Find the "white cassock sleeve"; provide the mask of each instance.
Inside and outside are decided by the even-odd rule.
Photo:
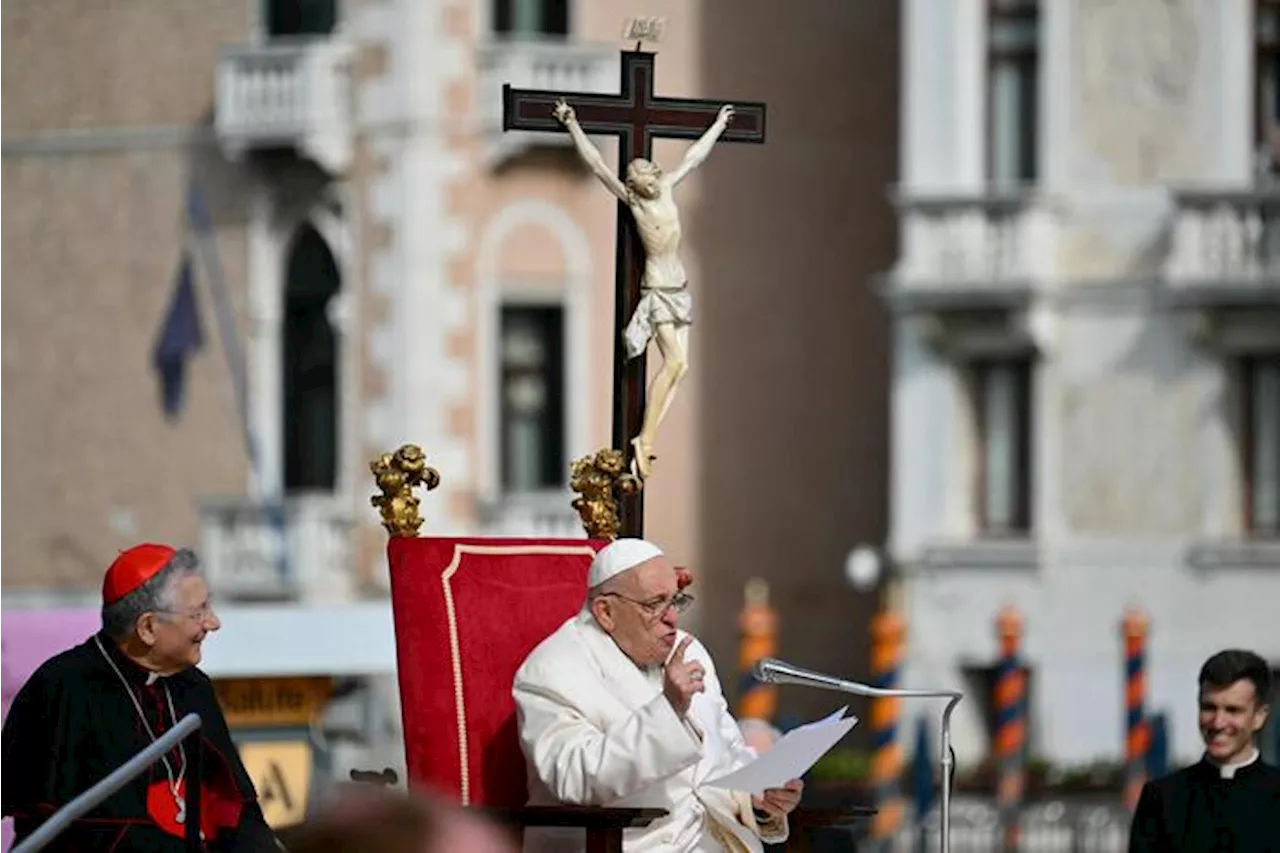
[[[701,747],[665,697],[661,694],[604,731],[585,718],[569,700],[547,687],[516,682],[513,692],[518,711],[522,747],[543,783],[560,802],[583,805],[603,805],[634,794],[697,763],[702,757]]]
[[[756,751],[747,745],[737,722],[730,712],[721,690],[716,704],[718,711],[718,732],[725,749],[731,757],[732,766],[736,769],[752,762],[758,757]],[[772,844],[781,844],[789,838],[789,825],[786,818],[757,823],[753,816],[751,820],[742,820],[749,826],[753,824],[762,841]],[[750,795],[735,791],[735,799],[740,794],[744,801],[741,806],[751,812]],[[703,663],[720,683],[708,656]]]

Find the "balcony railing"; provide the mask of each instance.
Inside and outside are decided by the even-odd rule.
[[[290,497],[281,504],[265,505],[242,498],[217,498],[205,500],[200,508],[202,556],[211,586],[220,597],[233,600],[279,599],[337,603],[349,600],[353,585],[352,542],[353,522],[349,513],[331,495]]]
[[[215,128],[225,150],[234,157],[250,149],[294,148],[336,175],[345,171],[351,159],[353,141],[350,48],[340,41],[326,38],[301,41],[284,41],[227,48],[219,55]]]
[[[895,287],[961,288],[1024,285],[1046,272],[1050,255],[1051,219],[1046,207],[1021,194],[977,195],[901,195],[897,200],[902,222],[902,252],[892,277]]]
[[[1252,191],[1228,192],[1185,191],[1177,193],[1170,251],[1166,268],[1167,279],[1175,286],[1228,289],[1244,287],[1280,286],[1280,188],[1267,187]]]
[[[490,502],[482,503],[479,512],[483,535],[494,536],[585,539],[586,535],[578,514],[571,506],[574,494],[556,491],[506,495]]]
[[[501,40],[481,46],[477,52],[478,76],[474,107],[488,162],[497,162],[533,145],[561,146],[571,144],[567,134],[502,131],[502,88],[505,83],[517,88],[550,89],[568,92],[615,93],[619,91],[619,62],[617,50],[607,46],[584,45],[553,41]]]

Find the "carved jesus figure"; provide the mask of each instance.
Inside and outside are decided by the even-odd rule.
[[[651,386],[640,432],[633,439],[633,473],[643,479],[649,476],[653,459],[651,452],[656,431],[668,411],[676,391],[688,368],[688,329],[692,322],[692,300],[688,291],[686,273],[679,257],[682,233],[679,212],[672,195],[673,188],[705,160],[733,117],[733,106],[725,105],[703,136],[691,146],[676,170],[666,174],[656,163],[639,157],[628,164],[625,181],[619,180],[579,126],[573,109],[562,99],[555,105],[554,116],[566,127],[581,158],[609,191],[630,208],[645,254],[641,298],[623,334],[628,360],[644,353],[650,340],[655,338],[663,363]]]

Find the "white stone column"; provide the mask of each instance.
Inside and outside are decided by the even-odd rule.
[[[1204,158],[1203,174],[1206,180],[1231,186],[1247,186],[1251,184],[1255,154],[1253,140],[1254,116],[1254,29],[1252,0],[1218,0],[1205,10],[1208,16],[1203,44],[1206,85],[1202,87],[1201,112],[1205,119],[1201,124]]]
[[[259,500],[280,496],[282,486],[282,415],[283,411],[282,354],[282,326],[284,293],[282,236],[275,222],[271,187],[264,183],[256,183],[252,188],[249,203],[248,252],[249,318],[247,334],[248,420],[258,455],[258,470],[250,474],[249,494]]]

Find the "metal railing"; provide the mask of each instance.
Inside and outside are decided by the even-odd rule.
[[[176,725],[106,777],[61,808],[35,830],[32,834],[12,849],[11,853],[33,853],[44,848],[74,822],[84,816],[137,777],[149,770],[152,765],[181,742],[190,737],[190,742],[185,744],[188,760],[187,770],[188,778],[198,780],[186,788],[185,836],[186,848],[190,853],[199,853],[202,845],[200,814],[201,809],[200,794],[203,763],[202,744],[198,734],[202,721],[198,714],[191,713],[184,716]]]
[[[1087,798],[1082,800],[1066,797],[1023,806],[1017,812],[1018,833],[1016,851],[1028,853],[1126,853],[1131,817],[1120,801],[1109,803]],[[967,799],[955,804],[951,818],[950,834],[953,853],[990,853],[1004,849],[1005,834],[998,807],[993,800]],[[919,853],[937,848],[941,826],[941,811],[935,807],[924,816],[908,822],[894,839],[890,849],[894,853]]]

